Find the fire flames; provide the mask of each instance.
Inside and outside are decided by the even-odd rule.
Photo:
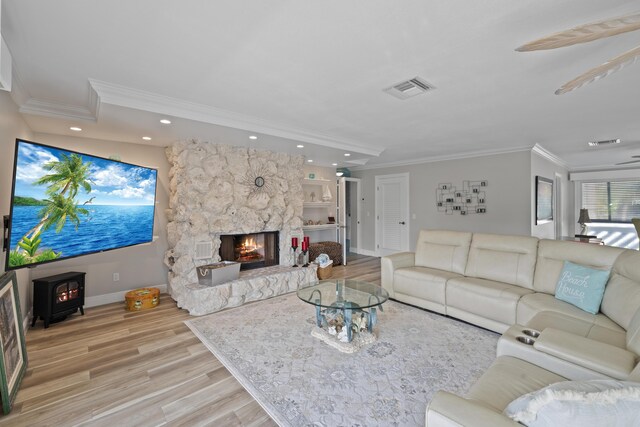
[[[238,249],[239,257],[238,255],[238,260],[242,261],[259,259],[263,258],[262,252],[263,246],[259,245],[253,237],[247,237],[240,245]]]

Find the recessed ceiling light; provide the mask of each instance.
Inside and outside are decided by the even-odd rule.
[[[300,144],[299,145],[298,143],[297,148],[304,148],[304,145]]]
[[[165,124],[171,124],[171,121],[167,119],[162,119],[161,118],[160,123]]]
[[[250,135],[249,138],[249,139],[254,140],[258,139],[258,137],[254,135]]]
[[[307,161],[308,163],[312,163],[314,161],[312,159],[308,159]]]
[[[336,166],[339,164],[337,163],[332,163],[332,166]]]
[[[73,131],[79,132],[83,130],[79,127],[77,127],[73,126],[73,127],[68,128]]]
[[[143,136],[142,139],[146,141],[150,141],[152,138],[147,136]]]
[[[351,154],[349,153],[345,153],[344,156],[347,157],[351,156]]]

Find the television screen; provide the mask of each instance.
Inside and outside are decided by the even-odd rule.
[[[6,262],[6,270],[15,269],[148,242],[153,240],[153,231],[157,170],[18,139],[16,144],[13,183]]]

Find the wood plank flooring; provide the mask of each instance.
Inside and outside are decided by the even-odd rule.
[[[162,294],[160,306],[152,310],[133,313],[124,311],[124,302],[85,309],[85,316],[75,314],[63,322],[53,324],[45,331],[41,321],[27,332],[28,369],[10,415],[0,416],[0,426],[233,426],[272,426],[276,425],[258,404],[182,322],[191,316],[178,307],[168,295]],[[349,257],[349,265],[333,267],[333,277],[353,278],[380,284],[380,258],[355,255]]]

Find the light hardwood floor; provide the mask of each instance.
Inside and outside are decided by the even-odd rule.
[[[27,334],[28,368],[11,413],[0,417],[0,426],[65,426],[82,425],[115,427],[126,426],[269,426],[276,425],[259,405],[183,323],[189,316],[188,312],[178,308],[170,296],[162,294],[160,305],[154,309],[135,313],[125,312],[123,302],[85,309],[84,317],[77,314],[44,330],[41,320]],[[333,267],[333,277],[349,277],[380,284],[380,258],[355,255],[349,258],[349,266]]]

